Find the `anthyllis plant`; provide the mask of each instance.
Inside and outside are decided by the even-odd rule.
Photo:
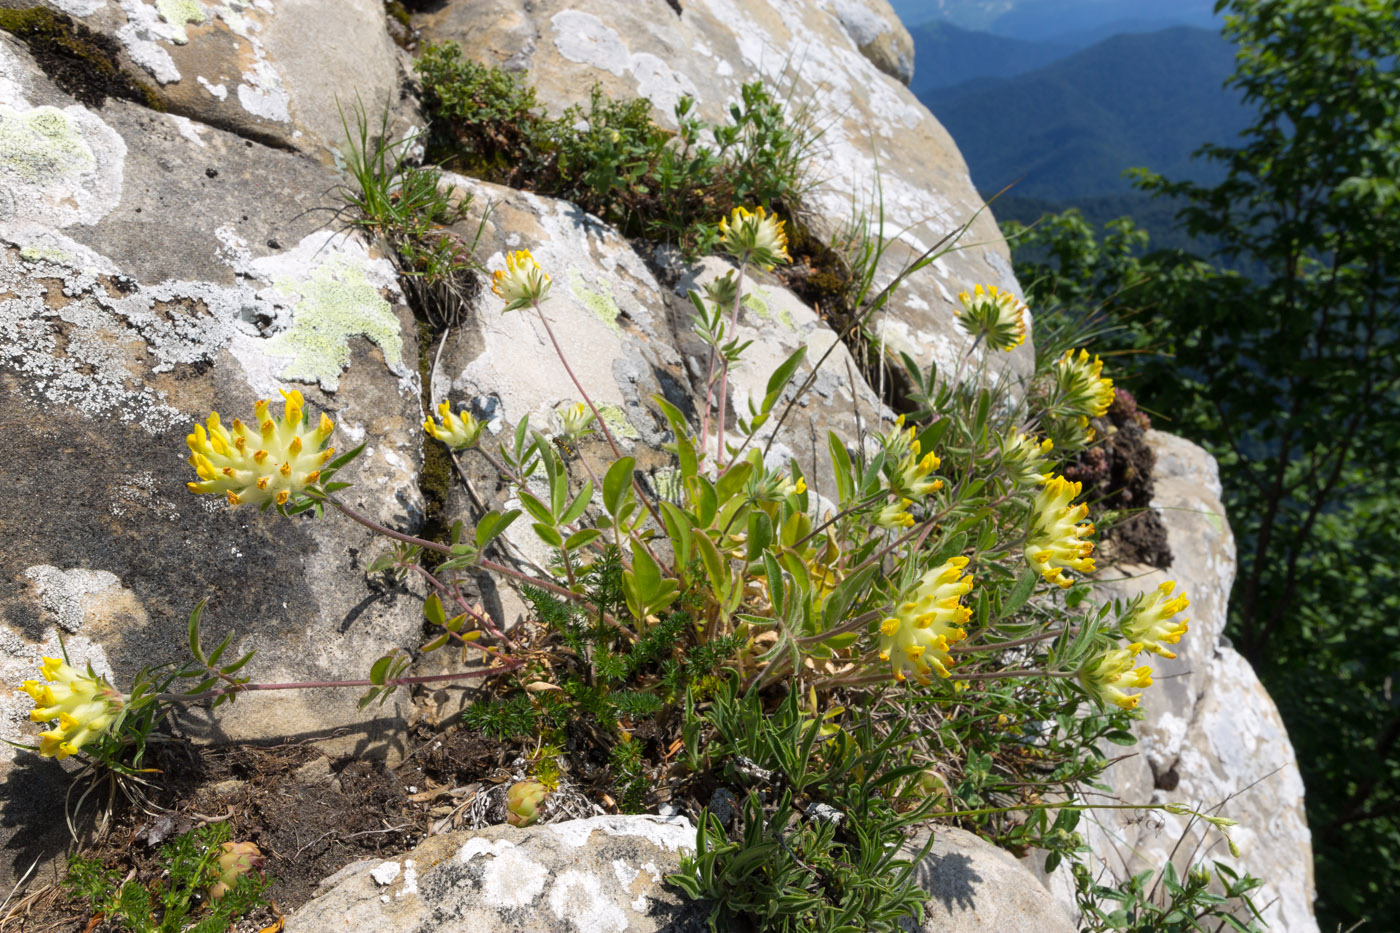
[[[188,436],[193,492],[290,518],[332,510],[390,539],[393,548],[371,570],[419,573],[429,587],[423,614],[433,633],[422,651],[452,647],[473,664],[456,673],[412,677],[406,651],[381,657],[362,681],[263,685],[241,674],[251,655],[224,663],[231,636],[209,653],[199,643],[199,606],[188,626],[193,661],[175,669],[142,672],[130,696],[53,658],[24,689],[37,701],[33,719],[58,725],[40,738],[39,753],[59,757],[83,751],[110,764],[138,765],[131,755],[170,704],[226,700],[255,690],[365,686],[360,705],[384,701],[399,687],[434,681],[486,678],[507,694],[516,726],[479,709],[478,719],[504,731],[558,716],[557,686],[612,731],[616,764],[636,802],[676,793],[690,775],[722,773],[741,757],[766,774],[767,788],[750,783],[733,840],[713,818],[700,820],[701,875],[693,875],[695,893],[734,896],[735,864],[759,845],[780,851],[800,829],[807,861],[907,874],[883,848],[914,815],[973,820],[988,812],[1082,810],[1081,802],[1026,799],[972,806],[947,773],[989,773],[1001,765],[967,748],[956,767],[941,733],[901,727],[914,705],[977,722],[998,703],[1057,709],[1059,718],[1034,726],[995,712],[991,720],[1026,756],[1048,755],[1062,730],[1136,708],[1153,679],[1148,655],[1167,657],[1186,632],[1186,599],[1171,583],[1127,603],[1093,600],[1094,528],[1079,485],[1060,476],[1058,458],[1091,441],[1092,425],[1112,399],[1112,384],[1086,350],[1068,352],[1016,392],[995,359],[1024,340],[1026,307],[1010,293],[978,284],[962,295],[956,319],[970,339],[952,379],[905,359],[918,409],[893,420],[863,449],[829,433],[830,498],[816,497],[797,462],[774,463],[766,453],[801,391],[794,380],[806,356],[801,348],[775,369],[763,395],[734,412],[727,377],[748,346],[735,335],[742,299],[752,276],[789,261],[784,224],[763,209],[740,206],[719,221],[718,243],[735,268],[691,297],[694,330],[707,349],[697,425],[659,395],[653,402],[670,429],[676,476],[664,498],[643,482],[555,338],[549,276],[526,249],[512,252],[491,283],[506,312],[535,316],[579,394],[558,413],[563,431],[549,437],[525,419],[492,451],[471,411],[442,403],[423,429],[456,457],[481,456],[520,508],[489,509],[435,541],[380,525],[345,503],[337,475],[364,446],[336,456],[331,418],[312,414],[298,391],[285,391],[281,415],[260,401],[249,424],[212,415]],[[485,572],[523,589],[537,616],[514,628],[465,596],[468,576]],[[685,762],[641,762],[629,732],[645,719],[684,731]],[[544,567],[522,569],[505,556],[503,533],[522,517],[553,556]],[[884,802],[859,804],[884,830],[863,836],[851,796],[810,775],[839,766]],[[798,898],[815,929],[837,929],[849,910],[837,885]],[[513,822],[534,821],[557,773],[513,788]],[[703,743],[735,721],[724,705],[750,710],[755,736]],[[780,900],[821,881],[795,868],[770,893]],[[772,722],[763,715],[764,698],[803,698]],[[872,903],[906,895],[850,881]]]

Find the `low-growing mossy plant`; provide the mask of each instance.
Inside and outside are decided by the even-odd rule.
[[[75,856],[69,859],[63,886],[72,898],[86,902],[94,917],[87,929],[93,929],[100,920],[106,929],[128,933],[223,933],[249,912],[268,903],[263,894],[269,880],[261,873],[262,855],[251,842],[230,842],[228,824],[218,822],[178,836],[159,849],[160,876],[149,880],[125,879],[96,860]]]

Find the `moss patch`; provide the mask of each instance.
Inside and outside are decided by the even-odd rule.
[[[115,40],[74,21],[67,15],[42,7],[31,7],[22,9],[0,9],[0,29],[10,33],[27,45],[37,64],[54,84],[86,106],[100,108],[108,97],[127,99],[160,112],[166,109],[159,95],[153,88],[124,71],[118,58],[119,46]]]

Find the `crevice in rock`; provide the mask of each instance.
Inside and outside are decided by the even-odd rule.
[[[128,73],[120,64],[118,43],[109,36],[94,31],[63,13],[39,6],[18,9],[0,9],[0,29],[25,43],[39,68],[61,90],[92,109],[100,108],[109,97],[129,100],[162,113],[168,108],[156,89]]]

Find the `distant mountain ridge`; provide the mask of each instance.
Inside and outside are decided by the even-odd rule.
[[[1102,30],[1112,24],[1120,24],[1112,32],[1128,31],[1126,24],[1135,21],[1140,24],[1159,23],[1164,26],[1176,24],[1209,27],[1217,24],[1213,11],[1214,0],[890,0],[893,7],[907,27],[919,26],[932,20],[945,21],[966,30],[987,31],[1001,36],[1029,40],[1061,40],[1075,33],[1094,33],[1098,38],[1111,34]]]
[[[1212,181],[1212,168],[1189,157],[1204,142],[1230,143],[1251,117],[1236,93],[1221,86],[1234,68],[1234,49],[1216,33],[1203,29],[1179,27],[1155,33],[1115,36],[1051,64],[1013,77],[976,78],[957,86],[916,92],[959,144],[978,189],[988,194],[1016,180],[1015,196],[1056,201],[1129,192],[1132,184],[1121,173],[1129,167],[1144,166],[1172,177]]]

